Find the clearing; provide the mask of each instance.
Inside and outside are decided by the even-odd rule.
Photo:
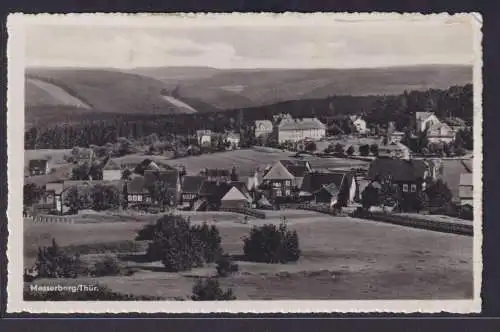
[[[192,223],[216,218],[222,238],[222,244],[225,251],[235,255],[242,255],[242,237],[247,235],[252,225],[268,223],[279,223],[282,216],[286,216],[289,227],[298,231],[302,256],[296,264],[265,264],[239,261],[240,271],[232,276],[220,279],[222,286],[233,288],[238,299],[299,299],[460,299],[471,298],[473,293],[472,252],[473,237],[441,233],[345,217],[332,217],[309,211],[286,210],[269,212],[268,220],[250,220],[249,224],[240,223],[241,216],[224,213],[191,214]],[[216,269],[212,266],[179,273],[166,273],[159,262],[144,263],[127,260],[123,262],[140,270],[132,276],[92,278],[37,280],[39,284],[58,283],[97,283],[108,286],[114,291],[139,295],[152,295],[167,298],[189,296],[196,277],[213,275]],[[95,219],[102,223],[35,225],[25,223],[25,261],[33,261],[37,246],[46,243],[47,245],[54,236],[61,245],[96,244],[104,242],[131,241],[137,230],[149,221],[155,220],[158,216],[137,217],[133,220],[113,222],[96,214]],[[94,256],[83,259],[94,260]]]

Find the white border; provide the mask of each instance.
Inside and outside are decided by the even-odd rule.
[[[234,13],[232,14],[169,14],[168,19],[162,14],[71,14],[61,15],[41,14],[37,15],[9,14],[7,23],[9,36],[7,49],[8,63],[7,135],[8,155],[8,229],[9,233],[7,255],[8,259],[7,312],[54,313],[123,313],[130,312],[153,313],[240,313],[311,313],[334,312],[390,312],[409,313],[413,312],[432,313],[440,312],[463,313],[481,312],[482,254],[482,73],[482,16],[477,13],[448,15],[444,14],[423,15],[419,14],[373,13],[354,14],[330,13],[299,14],[295,13],[275,14],[248,14]],[[474,28],[474,44],[475,58],[473,74],[474,86],[474,149],[475,153],[473,161],[474,177],[474,244],[473,248],[474,294],[472,300],[354,300],[272,301],[188,302],[170,301],[132,301],[112,302],[96,301],[68,302],[35,302],[23,300],[23,249],[22,204],[23,168],[18,166],[24,164],[24,78],[25,34],[24,27],[29,24],[58,25],[90,24],[94,25],[159,26],[166,25],[235,26],[254,25],[258,17],[260,25],[297,25],[297,22],[318,25],[329,25],[344,21],[424,20],[430,24],[445,19],[469,19]]]

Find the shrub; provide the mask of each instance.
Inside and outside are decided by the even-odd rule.
[[[359,147],[359,152],[361,156],[368,156],[370,151],[370,146],[368,144],[364,144]]]
[[[250,235],[243,239],[244,243],[244,255],[248,260],[257,262],[276,263],[283,263],[295,261],[299,259],[301,252],[299,248],[299,241],[297,231],[289,231],[283,222],[279,227],[271,224],[265,225],[259,228],[255,227],[250,231]]]
[[[370,147],[370,151],[374,156],[378,156],[378,145],[376,144],[372,144]]]
[[[349,147],[346,152],[349,156],[352,156],[354,153],[354,148],[353,146],[349,146]]]
[[[232,289],[228,289],[224,292],[221,288],[218,280],[214,278],[208,278],[204,280],[200,278],[193,286],[191,299],[195,301],[222,301],[235,300],[236,298],[233,293]]]
[[[226,277],[230,275],[230,274],[238,271],[239,270],[239,266],[233,261],[232,260],[229,255],[225,254],[220,257],[217,261],[217,265],[216,269],[217,269],[218,276],[222,277]]]
[[[66,253],[59,247],[53,238],[51,247],[43,247],[39,248],[36,263],[35,261],[35,266],[37,273],[37,277],[46,278],[75,278],[79,276],[88,274],[88,271],[86,267],[80,259],[78,254],[74,255],[70,255]]]
[[[152,261],[161,260],[168,271],[176,272],[177,271],[189,270],[193,267],[201,266],[205,263],[213,262],[221,255],[222,251],[220,246],[221,240],[218,229],[214,226],[208,226],[207,224],[191,226],[183,217],[174,215],[168,215],[159,219],[155,225],[149,225],[140,230],[136,239],[147,240],[151,240],[147,250],[147,258]]]
[[[334,152],[338,154],[343,155],[344,153],[344,146],[342,144],[338,143],[334,146]]]
[[[101,260],[96,262],[92,271],[92,275],[96,277],[107,276],[114,276],[122,274],[122,268],[119,263],[116,259],[110,256],[106,256]]]

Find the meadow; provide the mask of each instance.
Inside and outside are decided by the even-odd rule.
[[[220,278],[221,286],[233,288],[238,299],[463,299],[472,297],[472,237],[441,233],[345,217],[333,217],[308,211],[285,210],[269,212],[267,220],[250,219],[248,224],[241,223],[241,216],[228,213],[214,212],[209,215],[189,213],[192,223],[208,222],[215,223],[221,233],[223,250],[237,257],[242,254],[242,239],[249,231],[252,226],[267,223],[280,223],[282,216],[286,217],[289,228],[297,230],[302,254],[298,262],[290,264],[265,264],[239,261],[240,271],[226,278]],[[113,222],[109,217],[101,219],[99,215],[83,217],[88,220],[94,218],[100,222],[65,224],[35,225],[25,221],[25,265],[33,261],[37,246],[49,244],[53,236],[63,246],[101,246],[105,243],[114,243],[133,240],[137,230],[146,224],[155,220],[159,216],[129,217],[117,217]],[[187,298],[196,277],[216,275],[214,265],[178,273],[166,273],[159,262],[143,263],[121,257],[127,266],[134,268],[137,272],[130,276],[45,280],[35,280],[39,284],[60,283],[88,283],[105,285],[117,292],[168,298],[178,297]],[[82,255],[84,260],[93,261],[102,254]],[[125,247],[123,254],[130,254],[130,249]]]

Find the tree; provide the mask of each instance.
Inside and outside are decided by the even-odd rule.
[[[426,191],[429,202],[432,206],[444,206],[452,201],[452,195],[451,191],[447,185],[443,180],[439,179],[429,186]]]
[[[168,186],[166,182],[159,179],[156,179],[147,189],[151,196],[152,202],[158,203],[162,212],[165,208],[165,205],[170,205],[174,200],[174,196],[171,189]]]
[[[89,189],[83,186],[74,186],[69,188],[64,196],[64,204],[69,207],[69,212],[74,214],[81,210],[91,208],[92,202],[90,193]]]
[[[125,168],[122,172],[121,179],[124,180],[130,180],[132,175],[132,172],[127,168]]]
[[[238,271],[239,269],[239,265],[234,262],[228,254],[223,254],[217,261],[217,267],[216,265],[217,275],[220,277],[226,277],[230,275],[230,274]]]
[[[353,146],[349,146],[349,147],[346,152],[349,156],[352,156],[354,154],[354,150],[355,151]]]
[[[335,153],[342,155],[344,154],[344,146],[342,144],[338,143],[337,143],[334,148]]]
[[[129,154],[133,153],[132,149],[133,145],[132,145],[131,141],[124,137],[120,137],[117,141],[117,151],[118,155],[123,156]]]
[[[84,162],[74,166],[71,172],[71,180],[82,181],[88,180],[90,179],[90,175],[91,167],[88,162]]]
[[[61,249],[54,239],[53,239],[50,247],[39,247],[37,257],[35,264],[35,268],[37,272],[37,277],[42,278],[75,278],[85,273],[87,269],[84,266],[78,255],[73,256],[66,253]]]
[[[220,286],[219,281],[215,278],[209,278],[205,279],[200,279],[195,283],[193,287],[191,299],[195,301],[220,301],[235,300],[236,298],[233,293],[232,289],[230,289],[223,291]]]
[[[370,183],[364,190],[362,193],[362,197],[361,197],[363,209],[368,210],[372,206],[380,205],[379,204],[379,190],[372,184],[374,183]]]
[[[311,141],[312,142],[306,142],[305,146],[305,150],[309,152],[313,152],[316,151],[317,147],[316,143]]]
[[[238,172],[237,174],[236,167],[233,167],[231,171],[230,178],[231,181],[238,181],[239,179]]]
[[[33,183],[27,183],[29,184],[24,184],[23,189],[23,205],[28,206],[30,206],[38,202],[41,198],[43,194],[43,188],[40,187]]]
[[[111,209],[115,209],[119,207],[121,202],[119,190],[115,186],[96,184],[91,189],[91,193],[92,209],[97,211],[101,211]]]
[[[374,156],[378,156],[378,146],[377,144],[373,144],[371,145],[370,146],[370,151]]]
[[[364,144],[359,147],[359,152],[361,156],[368,156],[368,155],[370,151],[370,146],[368,144]]]

